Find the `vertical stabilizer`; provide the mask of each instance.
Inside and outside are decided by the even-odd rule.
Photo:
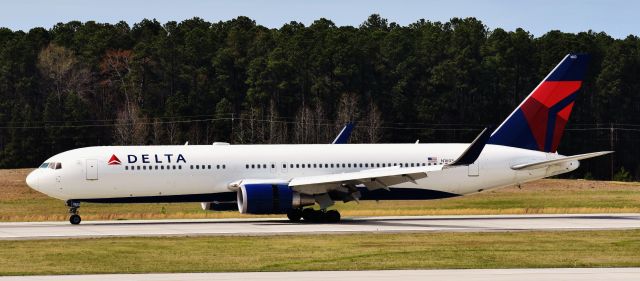
[[[565,127],[568,121],[575,99],[584,79],[589,59],[587,54],[570,54],[565,57],[493,133],[488,143],[493,144],[547,152],[556,152]]]

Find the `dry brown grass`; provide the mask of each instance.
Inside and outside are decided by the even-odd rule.
[[[533,214],[582,213],[640,213],[640,183],[611,182],[597,181],[546,179],[522,185],[521,188],[511,187],[469,196],[448,199],[420,201],[363,201],[359,204],[355,203],[339,203],[335,206],[345,216],[429,215]],[[28,188],[24,180],[31,169],[18,169],[16,170],[0,170],[0,221],[47,221],[67,219],[67,211],[62,201],[54,199]],[[159,203],[157,204],[83,204],[80,210],[84,220],[156,219],[185,219],[249,217],[236,211],[216,212],[202,211],[198,203]],[[254,216],[252,217],[282,217],[281,216]]]

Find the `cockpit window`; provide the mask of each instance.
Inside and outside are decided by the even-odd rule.
[[[46,162],[39,166],[39,168],[59,169],[63,168],[62,167],[61,162]]]

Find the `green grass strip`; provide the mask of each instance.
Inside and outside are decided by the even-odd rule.
[[[555,267],[623,267],[640,266],[640,230],[621,231],[516,232],[497,233],[420,233],[386,234],[312,235],[246,237],[118,238],[21,241],[0,241],[0,275],[80,274],[99,273],[199,272],[334,270],[414,269],[457,268],[532,268]]]

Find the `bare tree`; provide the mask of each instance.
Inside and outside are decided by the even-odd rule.
[[[92,76],[90,71],[80,63],[73,52],[61,46],[51,43],[38,54],[37,68],[45,79],[49,79],[52,83],[56,96],[60,102],[62,96],[71,92],[76,92],[80,97],[85,98],[87,93],[91,92]]]
[[[134,88],[134,82],[132,81],[127,82],[126,76],[131,72],[131,65],[133,58],[133,54],[131,50],[108,50],[103,59],[100,66],[102,74],[107,78],[101,83],[108,87],[113,87],[113,83],[119,83],[125,98],[125,105],[129,106],[133,102],[131,94]]]
[[[313,111],[307,106],[303,105],[299,110],[296,116],[294,123],[294,129],[293,142],[298,144],[305,143],[311,143],[314,141],[311,137],[311,131],[313,123]]]
[[[339,130],[347,123],[352,122],[356,122],[360,117],[360,108],[358,100],[358,96],[354,93],[345,93],[339,98],[335,121],[334,130]],[[354,142],[359,142],[361,133],[357,128],[352,132],[351,141]]]
[[[176,144],[176,140],[178,132],[178,125],[174,122],[169,122],[171,123],[167,123],[165,127],[166,129],[166,136],[168,137],[169,143],[170,144]]]
[[[371,99],[368,108],[368,112],[365,118],[362,122],[365,126],[366,137],[367,137],[369,143],[377,143],[382,137],[382,131],[381,127],[383,122],[381,112],[375,103]]]
[[[122,145],[137,144],[144,144],[148,133],[148,125],[139,116],[138,112],[139,110],[137,106],[132,105],[127,108],[120,111],[114,129],[115,142]]]

